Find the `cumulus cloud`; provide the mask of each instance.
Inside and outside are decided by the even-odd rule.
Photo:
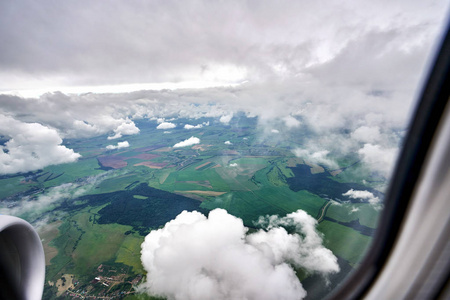
[[[112,136],[108,136],[107,139],[109,140],[118,139],[116,138],[121,138],[122,136],[122,134],[121,133],[117,133]]]
[[[118,144],[116,145],[108,145],[106,148],[106,149],[111,150],[117,149],[126,148],[130,146],[128,142],[129,141],[124,141],[122,142],[118,142]]]
[[[350,209],[350,213],[353,213],[359,211],[359,207],[352,206],[351,211]]]
[[[325,248],[322,244],[322,235],[316,231],[317,220],[309,215],[304,210],[299,210],[289,214],[282,218],[275,216],[260,217],[257,224],[265,226],[269,233],[273,230],[282,230],[281,226],[295,226],[296,232],[301,233],[302,236],[293,235],[300,241],[295,250],[289,251],[281,256],[282,252],[276,248],[281,246],[277,243],[284,243],[282,239],[279,240],[275,239],[268,243],[272,249],[272,251],[279,260],[283,260],[294,261],[297,266],[303,267],[310,271],[316,271],[325,274],[339,272],[339,267],[337,263],[337,259],[330,250]],[[264,243],[264,238],[261,240],[259,235],[265,231],[260,231],[250,236],[250,239],[258,243]]]
[[[189,130],[190,129],[198,129],[203,127],[204,126],[209,126],[209,120],[208,122],[204,122],[200,124],[195,125],[185,124],[184,128]]]
[[[352,131],[351,137],[356,140],[359,141],[366,143],[374,143],[379,142],[379,141],[381,137],[380,130],[378,126],[370,127],[366,126],[362,126],[358,128],[353,132]]]
[[[283,118],[283,120],[286,126],[289,128],[299,127],[301,124],[301,122],[292,116],[287,116]]]
[[[232,167],[236,167],[239,165],[236,163],[230,163],[229,166]]]
[[[152,294],[174,299],[301,299],[307,295],[297,277],[292,266],[304,268],[312,272],[327,274],[340,271],[336,257],[327,249],[322,246],[322,240],[315,230],[317,221],[301,210],[275,221],[275,217],[270,217],[272,222],[266,231],[261,230],[249,235],[241,219],[228,214],[225,210],[217,209],[210,212],[208,218],[197,212],[183,212],[161,229],[152,231],[145,239],[142,245],[141,258],[143,265],[147,272],[147,280],[139,288]],[[289,234],[280,224],[294,224],[301,234]]]
[[[272,129],[271,132],[274,133],[279,133],[279,130],[275,129]]]
[[[139,128],[137,127],[133,121],[127,120],[127,121],[121,124],[114,130],[115,134],[116,135],[108,137],[109,141],[111,139],[116,139],[121,137],[124,135],[132,135],[136,134],[140,132]]]
[[[194,125],[187,124],[183,127],[186,129],[196,129],[204,127],[202,126],[204,125],[200,124],[194,126]]]
[[[398,148],[384,148],[380,145],[375,145],[367,143],[362,148],[358,150],[358,154],[362,157],[363,162],[365,162],[372,170],[377,171],[382,175],[387,178],[388,178],[393,169],[395,160],[398,152]]]
[[[175,148],[191,146],[200,143],[200,139],[196,137],[192,136],[190,138],[175,144],[173,147]]]
[[[164,122],[160,123],[156,128],[159,129],[171,129],[176,128],[176,124],[169,122]]]
[[[338,206],[342,206],[342,203],[335,200],[330,200],[331,202],[331,204]]]
[[[355,190],[351,189],[350,190],[343,194],[343,196],[347,196],[353,199],[359,199],[367,201],[374,206],[379,204],[381,200],[372,193],[368,191]],[[352,212],[354,211],[353,209]]]
[[[233,144],[229,141],[225,141],[224,144],[228,145],[232,145]]]
[[[8,174],[36,170],[51,165],[74,162],[78,159],[81,155],[62,145],[62,140],[57,131],[37,123],[24,123],[7,116],[0,115],[0,134],[10,138],[3,146],[0,146],[0,174]]]
[[[321,165],[323,165],[329,168],[338,168],[338,164],[332,159],[328,157],[329,151],[327,150],[322,150],[314,152],[310,152],[310,150],[306,149],[297,148],[292,151],[296,156],[301,158],[309,162]]]
[[[220,120],[221,123],[225,124],[229,124],[229,123],[231,120],[233,116],[232,112],[231,114],[221,116],[219,120]]]
[[[47,127],[55,128],[62,138],[83,138],[97,136],[113,132],[114,133],[110,138],[117,138],[123,135],[137,134],[139,131],[131,118],[141,118],[145,117],[150,109],[145,108],[153,103],[151,99],[145,100],[133,99],[133,102],[126,98],[126,95],[121,95],[122,99],[116,95],[95,94],[69,95],[58,92],[47,93],[37,98],[23,98],[14,96],[0,95],[0,113],[11,116],[17,120],[28,123],[38,123]]]

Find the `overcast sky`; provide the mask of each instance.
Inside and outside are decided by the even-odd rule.
[[[445,1],[139,1],[35,1],[20,0],[0,2],[0,91],[76,86],[85,86],[196,81],[231,82],[272,80],[276,78],[306,78],[312,74],[322,77],[328,82],[347,80],[354,84],[371,78],[377,84],[379,74],[366,74],[367,69],[395,48],[399,54],[423,55],[430,45],[447,5]],[[385,57],[392,65],[381,68],[382,72],[390,71],[398,66],[397,56]],[[409,69],[396,71],[398,77],[418,68],[410,64]],[[360,63],[368,57],[377,58]]]

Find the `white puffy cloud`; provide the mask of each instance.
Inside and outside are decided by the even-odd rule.
[[[344,205],[342,203],[334,200],[330,200],[332,205],[340,206]]]
[[[356,140],[359,141],[366,143],[376,143],[380,141],[381,136],[380,132],[380,128],[377,126],[371,127],[365,126],[361,126],[351,133],[351,137]]]
[[[183,212],[160,229],[152,231],[145,239],[142,245],[141,257],[142,263],[147,272],[147,280],[139,288],[152,294],[174,299],[300,299],[307,295],[290,264],[323,274],[338,272],[337,258],[327,249],[321,245],[322,240],[315,230],[316,220],[301,211],[291,214],[280,220],[278,225],[271,225],[267,231],[261,230],[255,233],[246,235],[247,230],[244,226],[242,220],[228,214],[225,210],[217,209],[210,212],[208,218],[197,212]],[[282,223],[295,223],[302,234],[288,234],[284,228],[276,227]]]
[[[109,138],[117,138],[122,135],[137,134],[139,130],[134,123],[133,118],[142,118],[152,113],[152,109],[151,104],[155,102],[150,99],[137,99],[135,98],[131,101],[125,94],[121,95],[122,99],[116,95],[110,94],[96,94],[68,95],[58,92],[53,93],[47,93],[37,98],[26,98],[4,95],[0,95],[0,113],[11,116],[17,120],[28,123],[38,123],[47,127],[55,128],[62,138],[83,138],[101,135],[113,132],[115,134]]]
[[[374,194],[368,191],[355,190],[351,189],[342,195],[347,196],[354,199],[363,199],[367,200],[373,198],[374,198]]]
[[[200,143],[200,139],[196,137],[192,136],[190,138],[175,144],[173,147],[175,148],[191,146]]]
[[[353,199],[359,199],[368,201],[370,204],[375,205],[379,204],[381,200],[372,193],[368,191],[355,190],[351,189],[350,190],[343,194],[343,196],[347,196]],[[352,209],[352,212],[357,210]]]
[[[312,152],[307,149],[297,148],[292,151],[296,156],[301,158],[309,162],[321,165],[323,165],[329,168],[338,168],[338,164],[332,159],[328,158],[329,151],[327,150],[323,150]]]
[[[379,206],[380,202],[380,199],[378,197],[374,197],[376,198],[369,199],[369,203],[373,205],[374,207],[378,209],[382,207]]]
[[[229,141],[225,141],[224,144],[228,145],[232,145],[233,144]]]
[[[398,148],[385,148],[379,145],[375,145],[367,143],[362,148],[358,150],[358,153],[362,159],[362,161],[368,165],[372,170],[378,172],[385,177],[388,178],[393,169],[395,160],[398,152]]]
[[[352,207],[349,214],[359,211],[359,207],[352,206]]]
[[[184,128],[189,130],[190,129],[196,129],[204,127],[200,124],[196,125],[196,126],[188,124],[185,124]]]
[[[62,140],[57,131],[37,123],[24,123],[7,116],[0,115],[0,134],[4,135],[10,138],[4,146],[0,146],[0,174],[8,174],[36,170],[51,165],[64,163],[75,162],[81,155],[62,145]]]
[[[204,127],[202,126],[204,125],[200,124],[194,126],[194,125],[187,124],[183,127],[186,129],[196,129]]]
[[[273,129],[272,128],[271,133],[279,133],[279,130],[275,129]]]
[[[161,123],[155,128],[160,129],[171,129],[176,128],[176,124],[169,122],[164,122],[162,123]]]
[[[121,133],[117,133],[112,136],[108,136],[107,139],[109,140],[118,139],[116,138],[121,138],[122,136],[122,134]]]
[[[232,167],[236,167],[239,165],[236,163],[230,163],[229,166]]]
[[[299,127],[301,124],[301,122],[292,116],[287,116],[283,118],[283,120],[285,124],[288,128],[292,128]]]
[[[140,132],[139,128],[136,126],[134,122],[130,120],[125,120],[127,121],[121,124],[114,130],[115,134],[116,135],[108,137],[109,141],[111,139],[116,139],[121,137],[124,135],[132,135],[136,134]]]
[[[84,121],[78,120],[73,120],[71,128],[72,133],[75,133],[72,135],[69,134],[69,136],[76,137],[74,136],[83,137],[94,136],[99,135],[103,133],[103,130],[96,125],[94,124],[90,124]]]
[[[323,274],[334,273],[339,271],[339,267],[337,263],[337,259],[331,251],[323,246],[321,234],[316,231],[317,220],[309,215],[303,209],[289,214],[284,217],[272,216],[260,217],[257,223],[266,227],[270,238],[265,237],[266,232],[260,231],[248,236],[251,243],[263,246],[263,251],[267,251],[267,245],[271,249],[277,261],[294,261],[294,265],[303,267],[310,271],[322,273]],[[286,236],[284,228],[278,226],[295,226],[297,234],[301,232],[302,236],[296,234],[292,235]],[[283,251],[287,244],[292,248],[285,252]],[[286,239],[293,239],[298,241],[294,242],[287,242]],[[271,234],[274,230],[276,234]]]
[[[129,141],[124,141],[122,142],[118,142],[118,144],[116,145],[109,145],[105,148],[109,150],[117,149],[126,148],[130,146],[128,142]]]
[[[189,130],[190,129],[198,129],[203,127],[204,126],[209,126],[209,120],[208,122],[204,122],[200,124],[195,125],[185,124],[184,128]]]
[[[231,120],[233,116],[233,113],[225,115],[224,115],[219,118],[221,119],[219,119],[221,123],[226,124],[228,124]]]

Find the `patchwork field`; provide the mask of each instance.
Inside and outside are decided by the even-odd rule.
[[[46,298],[53,299],[58,295],[65,297],[77,289],[93,296],[109,297],[117,288],[128,292],[123,299],[140,299],[132,287],[140,282],[145,274],[140,259],[140,246],[146,234],[176,217],[183,210],[196,210],[206,214],[212,209],[221,208],[242,219],[245,225],[253,230],[257,227],[256,222],[260,216],[273,215],[284,216],[301,208],[319,221],[318,230],[323,234],[325,246],[338,256],[340,263],[349,272],[358,265],[372,239],[371,235],[377,226],[379,211],[367,202],[350,199],[342,195],[351,188],[368,190],[382,198],[372,175],[352,157],[341,158],[342,169],[332,170],[295,156],[287,142],[282,148],[275,143],[258,141],[254,120],[249,122],[244,132],[231,130],[212,119],[203,119],[211,124],[192,133],[180,128],[167,133],[155,129],[155,123],[139,123],[140,135],[126,137],[131,147],[117,150],[107,150],[108,141],[105,136],[91,139],[70,141],[71,148],[84,155],[77,163],[52,166],[25,175],[0,177],[0,194],[6,206],[14,207],[20,200],[39,201],[40,197],[53,200],[52,208],[28,221],[37,223],[47,221],[40,231],[46,255]],[[174,144],[193,135],[201,137],[202,144],[173,149]],[[299,277],[307,281],[313,275],[298,270]],[[117,276],[117,281],[93,280],[98,277]],[[51,190],[65,184],[63,192]],[[23,217],[32,216],[24,212]]]

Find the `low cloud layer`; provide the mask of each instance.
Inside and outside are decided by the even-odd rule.
[[[233,114],[228,114],[230,115],[225,115],[221,116],[219,120],[220,120],[220,122],[224,124],[228,124],[231,120],[233,116]]]
[[[135,125],[133,121],[127,120],[123,123],[118,126],[114,131],[115,134],[112,136],[108,137],[108,139],[115,139],[120,138],[124,135],[132,135],[136,134],[140,132],[139,128]]]
[[[200,124],[195,125],[185,124],[184,128],[189,130],[192,129],[198,129],[203,127],[204,126],[209,126],[209,120],[208,122],[204,122]]]
[[[62,145],[62,140],[57,131],[37,123],[26,123],[18,121],[10,117],[0,114],[0,135],[6,136],[8,140],[3,146],[0,146],[0,174],[7,174],[37,170],[46,166],[56,164],[75,162],[81,155]]]
[[[186,147],[201,143],[200,142],[200,139],[196,137],[192,136],[190,138],[175,144],[173,147],[174,148]]]
[[[363,147],[358,150],[358,154],[361,156],[363,161],[372,169],[378,171],[382,175],[387,178],[388,178],[393,168],[396,158],[397,158],[398,148],[391,148],[393,147],[386,148],[380,145],[375,145],[367,143]]]
[[[163,122],[156,127],[158,129],[171,129],[176,128],[176,124],[169,122]]]
[[[0,213],[10,215],[21,215],[26,214],[32,212],[40,213],[43,209],[47,209],[54,206],[55,203],[59,202],[63,199],[71,198],[73,194],[76,196],[81,196],[84,191],[85,190],[77,189],[80,185],[71,183],[67,183],[52,188],[47,192],[38,196],[36,200],[30,200],[27,196],[13,206],[8,208],[1,208]]]
[[[374,171],[388,178],[412,110],[417,92],[448,5],[445,1],[410,1],[365,3],[353,1],[337,4],[332,1],[319,4],[306,1],[271,3],[229,1],[206,5],[202,0],[190,5],[166,1],[162,4],[113,1],[114,5],[95,4],[86,12],[84,0],[68,4],[43,0],[38,4],[27,0],[0,3],[0,40],[4,40],[0,54],[0,94],[0,113],[25,123],[38,123],[47,128],[54,129],[61,139],[108,135],[110,140],[140,132],[134,121],[143,119],[158,120],[158,129],[175,129],[174,118],[196,118],[211,117],[228,126],[241,110],[249,116],[258,116],[258,125],[268,127],[261,132],[277,133],[280,140],[292,131],[305,132],[302,148],[312,154],[328,151],[333,158],[337,153],[354,153]],[[144,90],[146,84],[180,83],[183,89]],[[104,94],[77,92],[76,87],[88,85],[104,86]],[[19,96],[29,88],[40,88],[43,92],[29,98]],[[132,85],[135,92],[113,94],[120,85]],[[62,93],[65,87],[71,87],[73,94]],[[195,129],[198,125],[186,124],[185,129]],[[12,135],[8,128],[2,128],[6,135]]]
[[[368,191],[356,190],[352,189],[343,194],[343,196],[347,196],[353,199],[358,199],[366,201],[375,206],[379,205],[381,200],[372,193]]]
[[[117,149],[126,148],[130,146],[128,142],[129,141],[124,141],[122,142],[118,142],[118,144],[116,145],[108,145],[106,148],[106,149],[111,150]]]
[[[97,186],[102,181],[113,176],[114,172],[107,172],[102,174],[94,176],[90,176],[82,179],[75,183],[67,183],[50,188],[43,193],[34,198],[29,196],[23,197],[17,201],[9,202],[4,202],[4,207],[0,207],[0,214],[19,216],[27,216],[27,220],[34,217],[39,218],[43,212],[52,210],[63,201],[74,199],[83,195],[89,192]]]
[[[184,128],[189,130],[190,129],[198,129],[203,127],[203,125],[201,124],[196,125],[194,126],[195,125],[186,124],[184,127]]]
[[[175,299],[302,299],[307,295],[291,266],[300,267],[312,272],[317,272],[325,275],[339,271],[336,257],[327,249],[322,246],[322,239],[315,229],[316,220],[300,210],[283,218],[268,217],[260,223],[266,223],[267,231],[261,230],[246,236],[247,229],[241,219],[228,214],[224,209],[211,210],[208,218],[197,212],[183,212],[160,229],[150,232],[142,245],[141,258],[143,265],[147,272],[147,281],[140,285],[140,289],[154,295]],[[290,234],[279,225],[294,225],[301,234]]]
[[[333,160],[328,157],[329,151],[327,150],[323,150],[312,152],[309,151],[311,150],[305,149],[297,148],[292,151],[296,156],[305,160],[311,163],[322,165],[326,166],[328,168],[333,169],[338,167],[337,163]]]

